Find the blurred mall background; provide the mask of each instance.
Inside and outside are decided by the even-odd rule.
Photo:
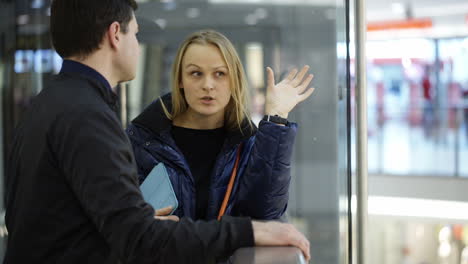
[[[314,85],[317,89],[313,96],[295,110],[290,119],[299,123],[300,128],[295,149],[288,219],[302,230],[311,241],[312,263],[329,264],[354,263],[356,234],[354,217],[355,207],[356,122],[355,71],[355,47],[365,44],[367,56],[368,158],[369,185],[366,262],[372,264],[468,264],[468,139],[468,0],[367,0],[367,43],[356,43],[354,29],[354,0],[146,0],[138,1],[140,6],[136,13],[140,28],[139,38],[142,50],[137,79],[119,86],[122,107],[121,118],[124,126],[152,101],[169,90],[169,72],[178,44],[192,31],[209,28],[221,31],[234,43],[243,61],[250,83],[253,118],[257,121],[262,116],[265,88],[265,66],[271,66],[279,77],[293,67],[309,63],[315,76]],[[3,179],[5,157],[16,123],[34,95],[41,91],[44,81],[60,70],[61,60],[50,45],[49,32],[50,0],[0,0],[0,139],[0,175]],[[7,232],[3,224],[0,228],[1,258],[6,244]],[[3,209],[3,194],[0,203]]]

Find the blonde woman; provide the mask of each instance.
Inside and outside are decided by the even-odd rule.
[[[127,131],[133,145],[135,156],[139,169],[140,183],[144,180],[154,166],[162,162],[167,170],[179,203],[174,216],[210,220],[218,216],[234,167],[237,173],[232,185],[232,190],[225,206],[224,214],[236,216],[248,216],[255,219],[278,219],[286,212],[290,177],[290,162],[297,128],[297,124],[287,121],[288,114],[297,104],[310,96],[314,88],[307,89],[313,77],[308,73],[308,65],[299,70],[292,70],[285,79],[275,85],[273,70],[267,68],[268,83],[265,110],[266,115],[257,128],[252,124],[247,107],[248,88],[242,64],[231,42],[219,32],[208,30],[193,33],[180,46],[172,69],[172,93],[160,98],[147,107],[129,126]]]

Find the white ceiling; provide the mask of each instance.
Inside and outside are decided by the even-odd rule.
[[[403,19],[407,16],[403,13],[395,12],[394,7],[397,5],[406,6],[411,10],[414,17],[416,18],[454,16],[458,16],[466,18],[468,14],[468,0],[408,0],[410,1],[402,0],[395,0],[391,1],[385,0],[366,0],[367,12],[367,17],[368,21],[373,21],[393,19]]]
[[[432,38],[459,37],[468,36],[468,0],[377,0],[366,0],[367,21],[372,22],[402,20],[408,18],[408,13],[414,18],[430,18],[433,24],[431,28],[419,30],[402,30],[373,32],[368,32],[368,39],[406,38],[407,37],[428,37]],[[407,10],[401,10],[405,5]],[[410,12],[406,12],[409,8]],[[394,8],[399,6],[401,8]]]

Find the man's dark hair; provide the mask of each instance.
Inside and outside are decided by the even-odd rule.
[[[105,33],[109,26],[114,22],[119,22],[121,26],[121,32],[126,33],[128,29],[128,25],[132,18],[133,11],[137,9],[137,5],[135,0],[52,0],[50,26],[53,45],[60,56],[64,58],[71,56],[86,56],[98,49]]]

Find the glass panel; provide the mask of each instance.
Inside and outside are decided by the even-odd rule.
[[[351,234],[349,230],[348,205],[349,163],[349,134],[348,119],[350,88],[347,82],[350,67],[347,58],[347,17],[345,0],[325,0],[321,1],[305,0],[241,0],[203,0],[169,1],[140,1],[137,16],[140,28],[141,55],[136,79],[119,88],[123,104],[122,120],[130,121],[155,99],[170,91],[170,71],[178,46],[188,34],[199,29],[212,28],[225,34],[234,44],[245,67],[250,86],[251,109],[253,121],[258,122],[264,114],[266,66],[272,67],[277,79],[284,78],[285,72],[308,63],[315,77],[313,84],[316,90],[313,96],[300,105],[290,114],[289,119],[298,123],[299,127],[294,150],[288,219],[307,235],[311,243],[312,263],[348,263],[349,249],[348,238]],[[2,94],[3,122],[4,142],[11,137],[14,126],[34,95],[41,91],[43,79],[59,71],[61,60],[50,47],[48,21],[50,0],[39,1],[10,1],[10,14],[15,14],[11,26],[16,18],[17,30],[9,29],[16,40],[7,43],[16,43],[4,64],[0,64],[0,70],[6,71],[0,77],[7,76]]]
[[[296,139],[294,159],[292,163],[292,178],[288,211],[289,220],[306,233],[311,242],[312,263],[348,263],[348,174],[347,153],[348,149],[347,104],[348,89],[347,78],[349,67],[346,60],[347,53],[346,34],[346,13],[344,1],[246,1],[211,0],[207,1],[182,1],[142,2],[137,12],[140,28],[139,36],[143,50],[137,79],[130,83],[128,108],[130,121],[147,105],[161,95],[170,91],[170,68],[179,45],[188,34],[200,29],[211,28],[222,32],[233,42],[241,58],[250,84],[251,106],[253,121],[258,122],[264,114],[266,66],[272,67],[277,78],[282,77],[292,68],[308,64],[315,76],[313,84],[317,89],[314,95],[290,114],[289,119],[299,124],[299,131]]]

